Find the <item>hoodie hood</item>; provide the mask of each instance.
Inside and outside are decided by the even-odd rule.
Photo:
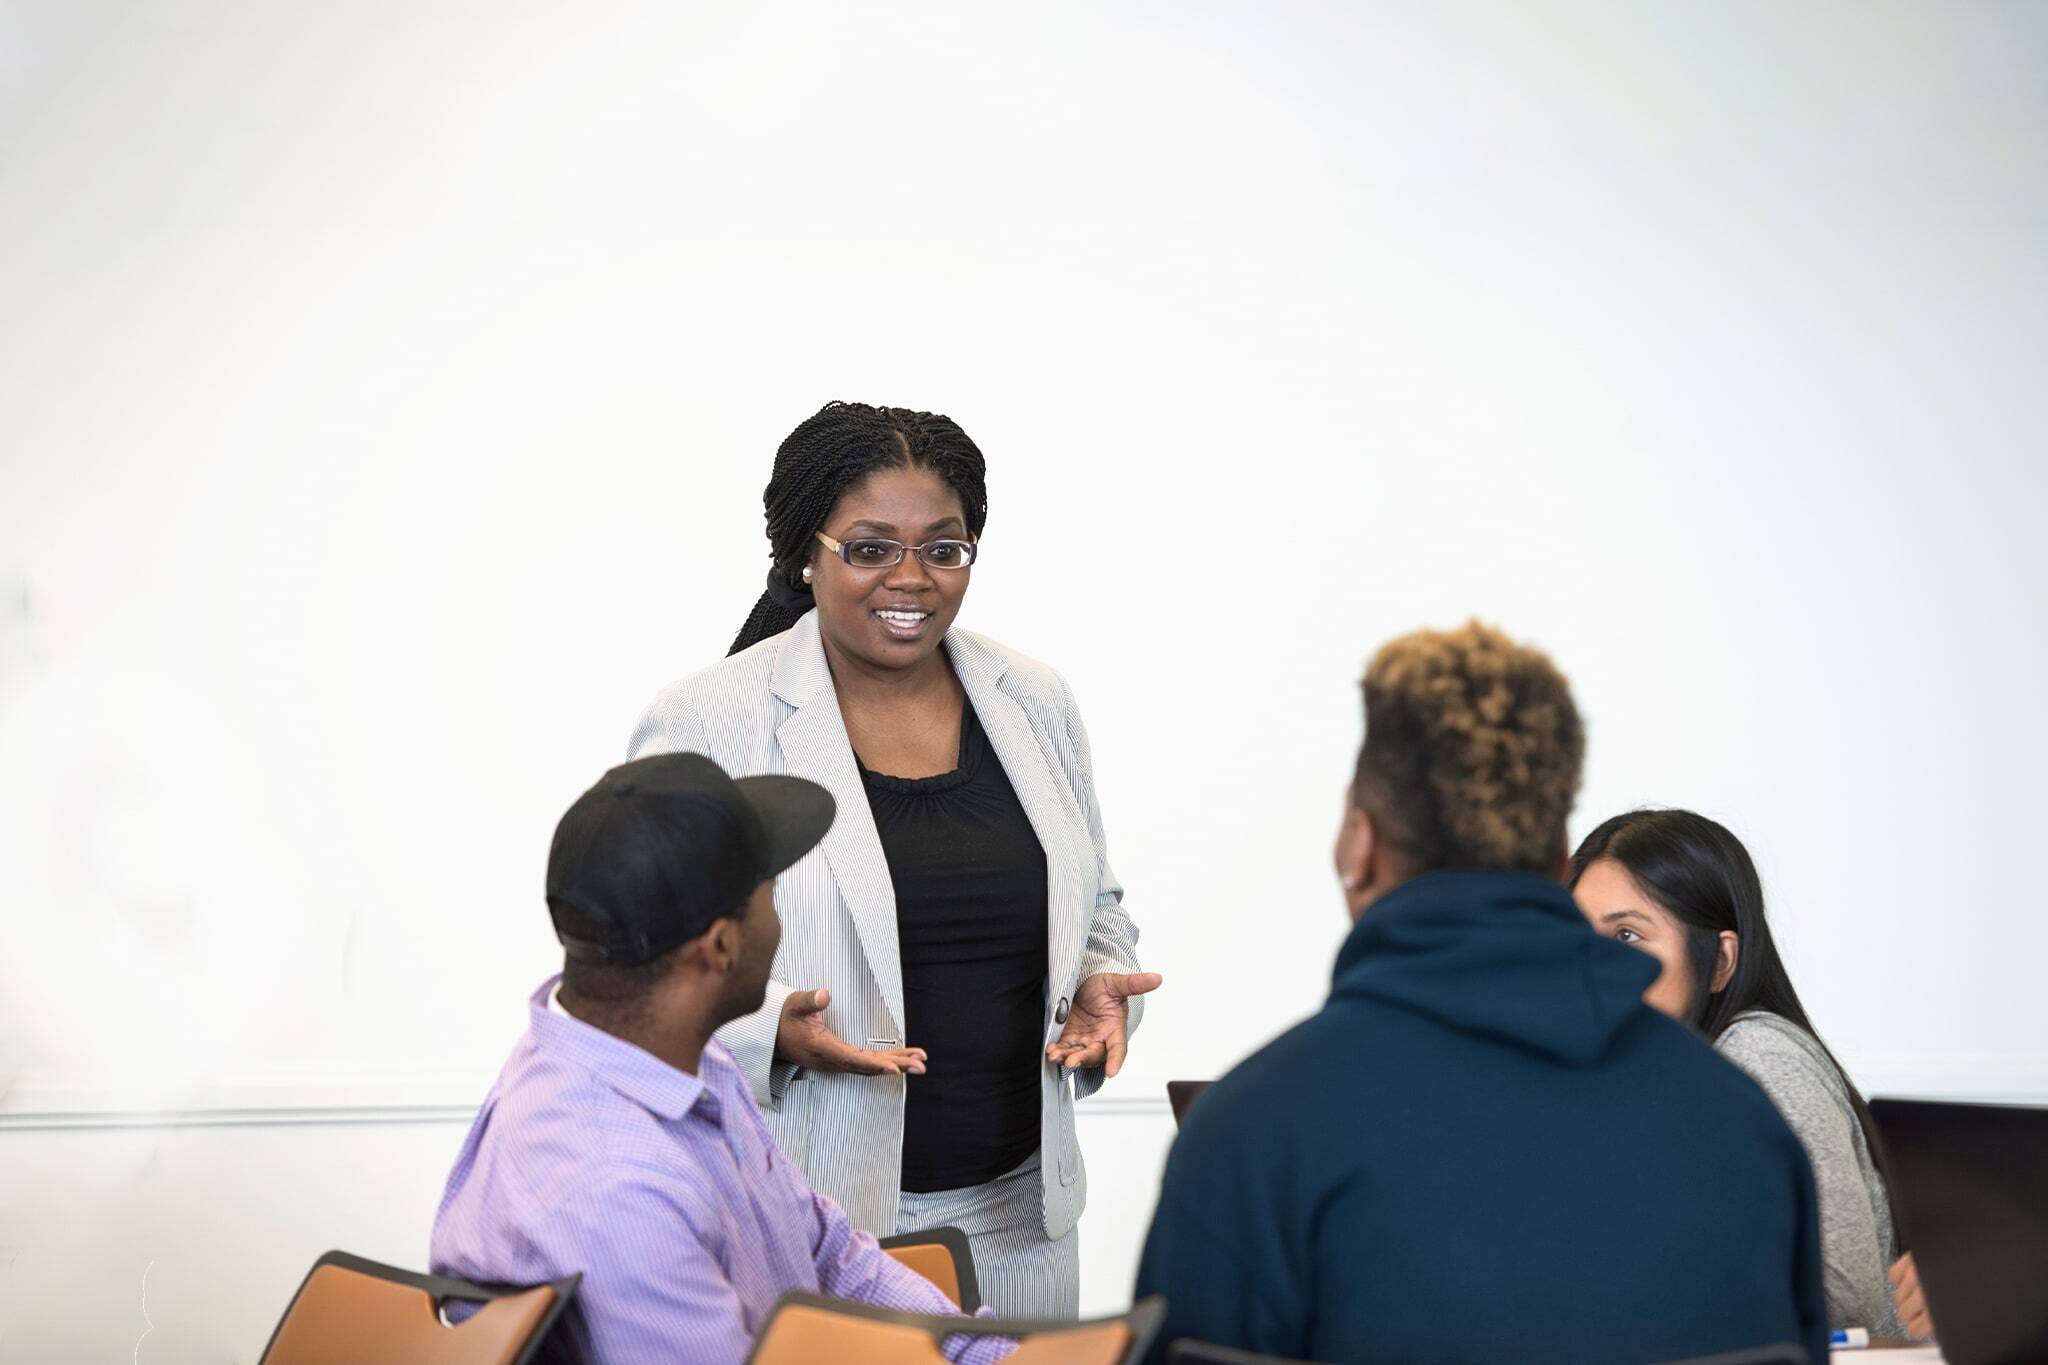
[[[1403,884],[1368,907],[1338,953],[1331,999],[1370,998],[1428,1018],[1447,1027],[1584,1067],[1598,1061],[1624,1026],[1640,1017],[1642,995],[1661,970],[1655,960],[1641,951],[1594,933],[1563,886],[1542,877],[1515,872],[1453,871],[1428,874]]]

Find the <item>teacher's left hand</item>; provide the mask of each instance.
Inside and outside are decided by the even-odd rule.
[[[1100,1066],[1110,1078],[1118,1073],[1127,1052],[1128,999],[1157,989],[1164,979],[1157,972],[1113,973],[1104,972],[1089,977],[1076,989],[1060,1039],[1046,1048],[1047,1056],[1069,1070]]]

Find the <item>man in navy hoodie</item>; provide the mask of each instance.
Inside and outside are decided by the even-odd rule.
[[[1189,1113],[1172,1153],[1136,1287],[1170,1300],[1161,1344],[1185,1337],[1302,1360],[1457,1365],[1639,1365],[1786,1341],[1825,1362],[1827,1342],[1813,1179],[1801,1148],[1764,1093],[1687,1029],[1640,1002],[1659,967],[1648,955],[1594,933],[1558,881],[1584,736],[1567,684],[1544,656],[1476,623],[1454,632],[1420,632],[1385,646],[1364,678],[1366,732],[1337,845],[1336,863],[1356,925],[1337,957],[1332,994],[1321,1012],[1260,1050],[1207,1092]]]

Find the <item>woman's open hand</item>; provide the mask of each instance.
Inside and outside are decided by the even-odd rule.
[[[1069,1070],[1101,1066],[1111,1078],[1119,1071],[1127,1053],[1128,998],[1156,990],[1164,979],[1156,972],[1099,973],[1084,980],[1075,991],[1061,1037],[1046,1049],[1047,1056]]]
[[[871,1075],[925,1074],[926,1054],[923,1049],[908,1047],[879,1050],[860,1049],[834,1035],[821,1017],[831,1000],[829,990],[822,988],[788,995],[778,1025],[775,1052],[780,1059],[812,1071]]]

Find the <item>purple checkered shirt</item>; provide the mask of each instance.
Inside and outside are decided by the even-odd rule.
[[[532,997],[529,1030],[513,1051],[468,1133],[437,1212],[430,1260],[435,1272],[498,1283],[532,1283],[584,1272],[578,1299],[586,1357],[604,1365],[644,1362],[742,1362],[780,1293],[798,1289],[928,1314],[958,1311],[936,1287],[890,1258],[777,1149],[732,1054],[713,1040],[693,1077],[616,1037],[547,1007],[558,978],[552,978]],[[1000,1359],[1014,1348],[1006,1338],[950,1338],[948,1358],[971,1365]]]

